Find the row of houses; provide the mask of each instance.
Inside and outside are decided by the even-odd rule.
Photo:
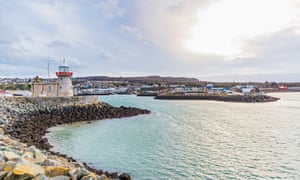
[[[279,86],[276,88],[267,88],[259,87],[252,85],[238,85],[231,87],[216,87],[212,84],[207,84],[206,86],[202,87],[193,87],[182,85],[172,86],[174,87],[162,88],[158,89],[153,87],[143,88],[141,93],[146,95],[151,94],[183,94],[187,95],[208,94],[225,94],[229,95],[244,94],[262,94],[268,92],[289,91],[300,91],[300,87],[297,87],[289,88],[285,86]]]

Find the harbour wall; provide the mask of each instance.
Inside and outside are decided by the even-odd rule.
[[[29,102],[35,104],[39,106],[64,106],[77,105],[94,104],[99,102],[99,96],[75,96],[71,97],[23,97]]]

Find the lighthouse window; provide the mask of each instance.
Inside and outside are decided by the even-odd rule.
[[[62,89],[61,85],[59,88]]]

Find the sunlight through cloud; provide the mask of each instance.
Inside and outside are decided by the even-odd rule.
[[[229,57],[240,56],[247,56],[249,52],[243,52],[241,48],[245,43],[245,41],[252,39],[258,36],[265,35],[283,30],[292,26],[297,16],[297,10],[294,1],[288,0],[223,0],[212,5],[204,10],[199,10],[196,15],[197,21],[189,30],[189,37],[185,43],[186,48],[191,52],[209,54],[215,54]]]

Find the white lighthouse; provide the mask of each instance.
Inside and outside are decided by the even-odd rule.
[[[56,71],[56,75],[58,79],[57,81],[58,85],[57,94],[59,96],[65,96],[63,97],[69,96],[73,96],[73,91],[72,80],[73,72],[69,71],[69,66],[68,66],[64,63],[63,65],[59,66],[58,71],[57,73]]]

